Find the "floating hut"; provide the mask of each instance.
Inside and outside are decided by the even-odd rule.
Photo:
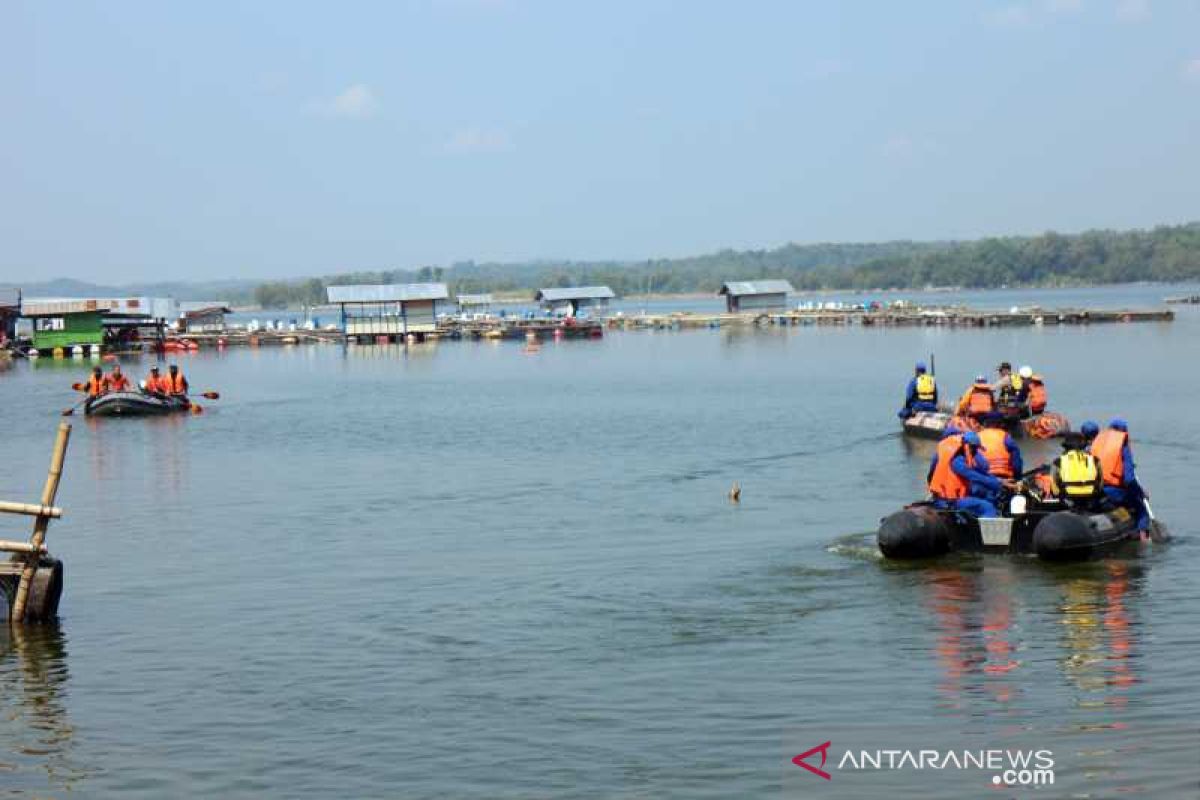
[[[178,317],[176,302],[169,298],[132,297],[128,298],[72,298],[28,299],[22,301],[21,316],[31,321],[33,350],[51,352],[57,350],[82,352],[90,349],[94,354],[104,347],[120,349],[137,345],[146,340],[161,341],[167,321]]]
[[[459,314],[476,313],[485,313],[489,311],[493,301],[493,295],[489,293],[483,293],[479,294],[458,294],[456,300]]]
[[[347,340],[366,343],[371,341],[392,342],[410,335],[423,339],[437,330],[437,304],[449,300],[447,286],[441,282],[417,284],[363,285],[327,286],[328,302],[340,306],[342,329]]]
[[[15,288],[0,288],[0,348],[4,348],[15,336],[16,322],[20,316],[21,296],[20,290]]]
[[[228,304],[219,301],[209,302],[188,302],[180,304],[181,315],[179,319],[179,329],[181,333],[220,333],[225,331],[225,315],[231,313],[231,309]]]
[[[588,308],[606,309],[609,301],[615,298],[615,293],[607,286],[544,288],[537,292],[534,299],[543,308],[555,313],[559,313],[576,317],[581,309]]]
[[[795,292],[788,280],[769,279],[752,281],[735,281],[725,282],[718,294],[726,297],[727,312],[734,313],[752,311],[758,312],[779,311],[787,308],[789,295]]]

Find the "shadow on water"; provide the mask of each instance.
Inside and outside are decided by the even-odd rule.
[[[65,709],[68,678],[66,640],[58,624],[45,625],[7,626],[0,628],[0,771],[7,789],[20,793],[29,792],[39,796],[47,792],[72,791],[85,774],[70,760],[76,732]]]

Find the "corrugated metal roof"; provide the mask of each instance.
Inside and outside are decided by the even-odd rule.
[[[585,287],[545,288],[538,291],[535,297],[536,301],[563,301],[589,299],[610,299],[615,298],[614,292],[607,286],[590,286]]]
[[[425,283],[419,284],[363,285],[327,286],[327,295],[329,303],[372,303],[425,300],[444,300],[448,298],[448,289],[445,283]]]
[[[178,315],[176,302],[172,298],[152,297],[128,297],[124,298],[25,298],[22,303],[22,316],[33,316],[56,315],[97,311],[128,316],[139,316],[172,319]]]
[[[220,315],[231,313],[231,309],[227,306],[223,305],[213,305],[204,307],[187,309],[182,312],[182,316],[187,319],[209,316]]]
[[[461,305],[490,305],[493,301],[493,296],[489,293],[483,293],[481,294],[461,294],[457,295],[457,302]]]
[[[736,296],[766,294],[783,293],[790,294],[796,292],[789,281],[780,279],[766,279],[768,280],[745,281],[733,281],[724,283],[719,293],[721,295],[732,295]]]
[[[20,305],[21,301],[21,293],[19,289],[15,288],[0,288],[0,307],[15,307]]]
[[[218,308],[223,308],[228,312],[232,306],[228,301],[218,300],[206,300],[204,301],[179,301],[178,307],[181,314],[185,314],[189,312]]]

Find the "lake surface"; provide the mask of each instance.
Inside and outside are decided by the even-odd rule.
[[[49,546],[67,565],[61,624],[0,632],[0,792],[25,797],[779,797],[888,796],[1195,797],[1200,786],[1199,595],[1196,515],[1200,310],[1180,306],[1175,323],[992,330],[822,328],[610,333],[601,341],[549,343],[531,356],[517,343],[453,342],[405,347],[245,349],[183,357],[193,387],[223,393],[198,416],[153,420],[75,419],[60,501],[68,516],[50,526]],[[930,445],[903,440],[895,416],[913,362],[933,351],[947,392],[1004,359],[1033,364],[1047,379],[1051,405],[1073,419],[1129,419],[1141,477],[1177,540],[1130,557],[1055,568],[1027,558],[963,557],[917,566],[882,563],[871,538],[879,518],[921,494]],[[1021,747],[1054,751],[1055,787],[994,792],[989,773],[904,771],[820,780],[789,759],[829,739],[835,751],[877,740],[896,748]],[[0,410],[5,427],[0,499],[36,500],[56,426],[86,365],[45,361],[0,372]],[[1156,305],[1127,288],[1090,291],[1108,305]],[[26,519],[0,519],[6,539],[27,536]],[[1028,446],[1026,461],[1052,456],[1056,446]],[[726,499],[735,480],[743,486],[740,505]],[[124,362],[139,377],[152,360]]]

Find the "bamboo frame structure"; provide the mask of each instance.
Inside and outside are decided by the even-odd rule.
[[[35,520],[33,532],[30,542],[30,550],[21,573],[11,613],[11,619],[19,623],[24,621],[30,588],[39,564],[49,522],[53,515],[47,514],[38,514]],[[46,481],[44,486],[40,504],[43,509],[52,509],[61,478],[66,452],[72,426],[64,422],[59,425]]]

